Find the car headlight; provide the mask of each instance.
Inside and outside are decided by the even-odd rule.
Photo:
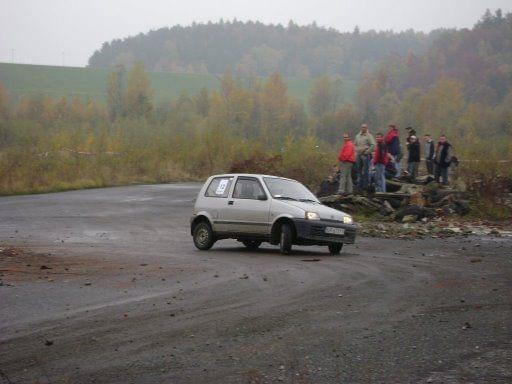
[[[305,219],[312,220],[320,220],[320,216],[315,212],[310,212],[306,211],[305,214]]]
[[[352,224],[353,222],[353,220],[351,216],[344,216],[343,219],[343,223],[346,224]]]

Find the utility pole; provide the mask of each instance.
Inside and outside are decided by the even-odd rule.
[[[65,64],[65,51],[62,51],[62,65],[64,68]]]

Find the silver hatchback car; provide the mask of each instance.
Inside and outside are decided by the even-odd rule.
[[[257,249],[263,241],[279,246],[282,253],[286,254],[290,253],[293,245],[327,245],[331,254],[339,254],[344,243],[354,244],[356,233],[356,227],[351,216],[343,212],[322,205],[313,193],[298,181],[274,176],[254,174],[225,174],[210,176],[198,194],[191,220],[191,232],[195,246],[201,250],[209,250],[217,240],[229,238],[236,239],[251,249]]]

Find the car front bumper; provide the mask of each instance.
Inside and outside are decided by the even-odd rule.
[[[345,224],[339,221],[329,220],[317,220],[293,219],[296,228],[297,242],[300,244],[320,244],[337,243],[354,244],[357,230],[357,226],[354,224]],[[340,228],[344,229],[344,235],[340,235],[327,233],[325,231],[326,227]]]

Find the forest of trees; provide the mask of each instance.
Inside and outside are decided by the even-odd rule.
[[[127,68],[115,66],[106,83],[107,103],[102,105],[80,97],[53,99],[47,96],[27,96],[15,103],[0,84],[0,194],[20,193],[144,182],[158,182],[201,179],[213,173],[228,171],[245,162],[254,166],[247,171],[266,171],[299,179],[313,187],[336,165],[336,157],[343,132],[356,133],[362,122],[368,122],[373,132],[384,132],[389,123],[396,123],[402,133],[404,127],[411,125],[421,134],[430,133],[435,137],[445,132],[460,159],[481,160],[482,168],[472,170],[474,178],[505,171],[511,174],[510,166],[498,168],[496,159],[512,159],[512,14],[503,15],[499,12],[485,15],[472,29],[442,33],[423,54],[408,54],[383,60],[375,70],[365,75],[360,84],[356,100],[348,102],[339,96],[344,80],[323,74],[315,79],[307,106],[291,97],[279,73],[263,78],[240,78],[235,74],[223,74],[219,90],[203,90],[194,95],[183,95],[175,100],[156,105],[143,62]],[[471,166],[463,162],[461,167]]]
[[[460,139],[479,140],[497,137],[511,139],[512,132],[512,12],[505,15],[499,10],[492,14],[489,10],[473,28],[442,33],[424,54],[389,57],[381,62],[376,70],[362,79],[358,92],[358,102],[363,118],[376,124],[383,125],[392,120],[399,125],[411,125],[438,133],[442,131]]]
[[[137,62],[142,62],[148,70],[176,72],[222,74],[229,71],[239,76],[268,76],[278,72],[284,76],[316,77],[323,75],[339,75],[348,79],[358,79],[363,72],[373,69],[378,62],[389,54],[402,56],[411,52],[417,54],[424,52],[441,31],[436,31],[426,34],[410,30],[397,33],[391,31],[379,32],[374,31],[360,32],[357,26],[352,33],[341,33],[333,29],[322,28],[315,25],[300,26],[291,21],[286,27],[281,25],[266,25],[259,22],[242,22],[235,20],[224,22],[191,25],[186,27],[178,26],[163,28],[123,39],[117,39],[106,43],[89,58],[89,67],[113,67],[117,65],[131,66]]]

